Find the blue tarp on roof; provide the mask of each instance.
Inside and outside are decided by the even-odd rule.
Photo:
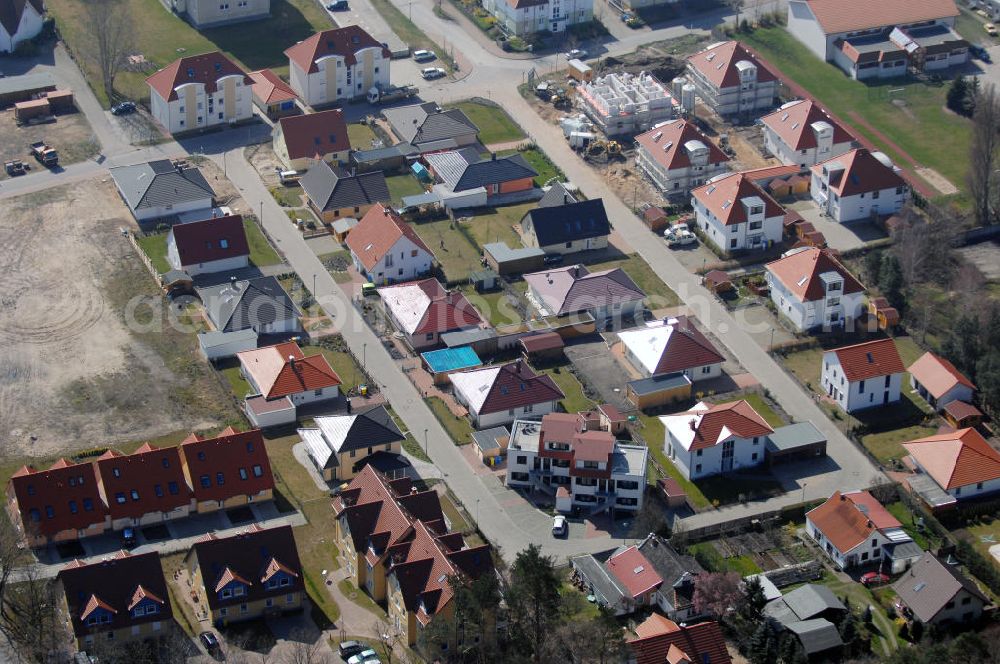
[[[417,178],[422,181],[430,181],[431,177],[427,169],[420,162],[416,162],[412,164],[411,169]]]
[[[421,357],[432,373],[445,373],[458,370],[482,366],[482,361],[474,350],[469,346],[454,348],[448,348],[422,353]]]

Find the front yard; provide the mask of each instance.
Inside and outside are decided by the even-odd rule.
[[[588,410],[594,407],[596,403],[585,395],[582,385],[570,369],[570,365],[552,367],[541,370],[541,372],[549,375],[566,396],[560,402],[565,412],[570,413],[575,413]]]
[[[427,397],[425,401],[439,421],[448,433],[452,440],[457,445],[465,445],[472,442],[471,436],[473,429],[467,417],[460,417],[455,415],[449,410],[448,406],[444,401],[437,397]]]
[[[435,256],[449,282],[467,279],[472,271],[483,269],[480,260],[481,254],[478,248],[473,245],[465,235],[461,233],[452,221],[445,219],[441,220],[413,224],[413,228]]]
[[[448,105],[447,108],[459,108],[479,128],[479,141],[486,146],[493,144],[517,141],[525,139],[526,135],[513,119],[501,107],[472,100],[468,100]]]
[[[543,151],[536,147],[531,147],[519,150],[506,150],[499,153],[498,156],[506,156],[519,153],[525,160],[537,173],[534,179],[535,185],[540,187],[553,180],[565,181],[565,177],[561,170],[553,163]]]
[[[474,216],[464,218],[463,227],[469,234],[480,248],[486,244],[497,242],[505,242],[510,248],[520,248],[522,244],[520,237],[512,226],[519,224],[526,213],[537,206],[536,202],[492,208],[487,212],[478,211]]]

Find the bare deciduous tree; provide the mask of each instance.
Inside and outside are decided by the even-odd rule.
[[[987,85],[978,92],[973,120],[973,131],[968,181],[976,221],[981,225],[986,225],[1000,221],[1000,206],[997,201],[1000,196],[1000,180],[996,174],[1000,161],[1000,100],[993,85]]]
[[[392,664],[396,662],[401,664],[401,660],[396,652],[397,647],[402,641],[402,636],[398,631],[395,626],[386,619],[380,618],[373,623],[373,630],[376,635],[376,649],[383,664]]]
[[[87,55],[99,72],[105,94],[111,99],[117,74],[125,67],[128,57],[134,48],[132,18],[128,3],[121,0],[88,0],[85,4],[86,10],[83,24],[88,36],[88,51]]]

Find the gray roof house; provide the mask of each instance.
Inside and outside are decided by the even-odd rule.
[[[973,622],[979,618],[988,600],[975,583],[954,566],[942,561],[930,552],[925,552],[921,558],[892,585],[899,599],[915,618],[926,624],[942,625]]]
[[[557,181],[547,188],[544,195],[538,202],[537,207],[541,208],[546,207],[560,206],[571,203],[578,202],[573,193],[561,182]]]
[[[526,274],[524,278],[528,285],[527,297],[543,316],[568,314],[587,311],[597,320],[602,321],[615,317],[632,318],[643,310],[645,294],[623,269],[617,268],[590,273],[584,265],[573,265]]]
[[[371,205],[379,202],[388,203],[391,199],[383,171],[373,171],[365,173],[350,174],[324,161],[318,161],[300,178],[300,183],[309,200],[310,205],[324,221],[333,221],[338,217],[363,215]]]
[[[794,634],[800,642],[807,655],[811,655],[844,645],[834,622],[848,610],[828,587],[815,584],[806,584],[770,602],[764,607],[764,614],[782,628]]]
[[[663,580],[662,584],[655,599],[662,612],[669,618],[676,621],[689,620],[697,616],[693,603],[693,596],[696,577],[705,571],[693,557],[679,553],[664,539],[651,533],[636,547],[643,554]]]
[[[205,307],[207,315],[218,332],[230,332],[251,329],[260,334],[283,334],[301,331],[300,312],[275,277],[266,276],[247,280],[232,280],[228,283],[198,288],[197,292]]]
[[[153,220],[202,209],[206,211],[205,218],[210,217],[215,193],[199,169],[181,162],[172,162],[168,160],[158,160],[140,164],[108,169],[120,195],[138,222]]]
[[[505,183],[534,178],[538,174],[519,153],[501,157],[495,155],[482,159],[476,150],[467,148],[462,150],[429,154],[423,157],[436,176],[454,192],[459,192],[484,187],[498,186]]]
[[[565,254],[588,250],[607,248],[611,227],[602,199],[598,198],[564,204],[536,208],[527,212],[521,221],[522,236],[526,246],[542,248],[546,253]]]
[[[478,127],[459,109],[442,110],[435,102],[423,103],[383,109],[382,114],[389,124],[393,132],[401,142],[408,143],[423,151],[429,149],[446,149],[471,145],[477,141]]]
[[[315,417],[315,428],[298,428],[299,436],[305,444],[308,455],[326,480],[338,479],[343,480],[352,478],[363,466],[365,461],[378,452],[399,452],[401,442],[405,437],[383,405],[360,414]]]

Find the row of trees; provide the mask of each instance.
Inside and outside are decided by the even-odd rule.
[[[994,417],[1000,416],[1000,305],[994,304],[987,312],[971,311],[962,315],[955,321],[942,345],[942,353],[979,387],[980,404]]]

